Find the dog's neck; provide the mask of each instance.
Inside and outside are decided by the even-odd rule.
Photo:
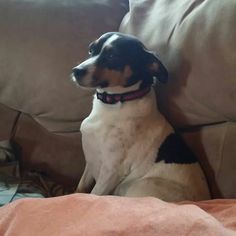
[[[120,87],[122,86],[113,87],[102,89],[97,89],[97,94],[96,92],[97,99],[106,104],[115,104],[119,102],[123,103],[142,98],[143,97],[149,93],[151,88],[150,87],[140,88],[141,86],[140,87],[141,82],[140,82],[128,87]]]
[[[152,85],[150,91],[144,96],[139,99],[134,100],[125,102],[118,102],[114,104],[110,105],[105,103],[98,99],[96,94],[94,95],[93,104],[93,108],[91,112],[91,117],[96,117],[96,120],[104,120],[109,123],[113,123],[117,121],[117,119],[122,120],[127,120],[139,118],[138,119],[142,118],[153,117],[158,118],[156,117],[161,117],[159,112],[157,108],[155,92]],[[140,83],[131,86],[126,88],[113,88],[112,91],[109,89],[100,89],[96,90],[100,93],[105,92],[112,94],[119,93],[125,93],[135,91],[140,88]]]
[[[99,88],[98,87],[97,92],[101,93],[105,92],[109,94],[119,94],[135,91],[139,89],[140,89],[141,81],[139,81],[139,82],[131,86],[127,87],[119,86],[104,88]]]

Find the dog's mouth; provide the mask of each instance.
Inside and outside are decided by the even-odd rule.
[[[70,80],[78,86],[84,89],[92,89],[103,88],[108,87],[109,83],[110,82],[103,80],[105,81],[98,82],[98,79],[94,77],[94,78],[92,77],[90,82],[87,81],[81,77],[82,78],[76,78],[73,72],[70,76]]]

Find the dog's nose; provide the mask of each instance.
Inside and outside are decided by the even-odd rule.
[[[74,77],[77,79],[78,79],[83,76],[87,73],[87,70],[83,68],[78,68],[76,67],[72,69]]]

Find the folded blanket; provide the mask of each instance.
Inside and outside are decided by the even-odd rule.
[[[185,203],[177,204],[167,203],[155,198],[130,198],[110,196],[98,196],[83,194],[74,194],[66,196],[44,199],[26,199],[18,200],[5,206],[0,209],[0,235],[16,236],[30,236],[34,235],[47,236],[62,236],[78,235],[85,236],[89,235],[94,236],[100,236],[109,235],[114,236],[119,235],[137,236],[141,235],[150,236],[160,236],[165,235],[172,236],[181,235],[221,236],[236,235],[236,200],[213,200],[196,203]]]

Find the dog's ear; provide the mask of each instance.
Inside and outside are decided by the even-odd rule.
[[[151,75],[157,78],[160,82],[165,83],[167,82],[168,78],[168,72],[166,68],[165,67],[154,53],[151,52],[147,50],[145,50],[145,60],[147,68],[147,69]]]

